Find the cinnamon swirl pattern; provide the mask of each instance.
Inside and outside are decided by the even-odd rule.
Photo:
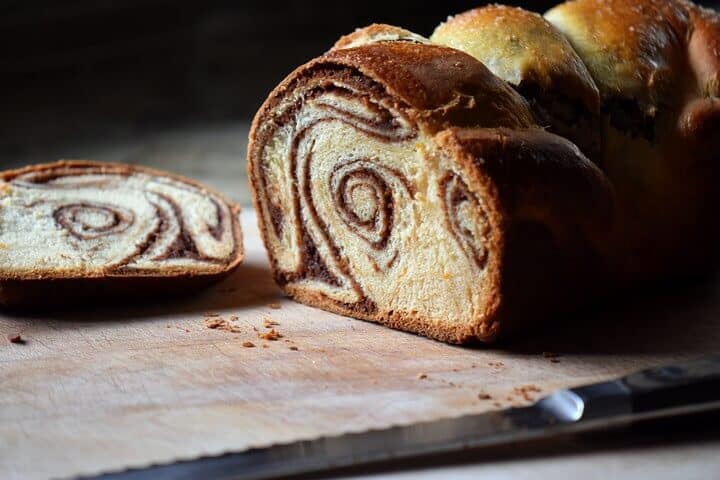
[[[456,343],[494,333],[480,326],[490,290],[481,288],[491,265],[500,259],[489,247],[495,232],[475,191],[464,182],[456,158],[440,153],[433,137],[438,125],[482,107],[492,123],[525,126],[530,114],[514,91],[492,83],[493,101],[480,106],[473,92],[474,84],[494,78],[469,57],[454,51],[400,39],[394,42],[335,49],[306,68],[301,68],[278,88],[255,118],[249,149],[249,172],[262,233],[278,284],[299,301],[363,319],[372,320]],[[366,62],[353,55],[381,56],[390,53],[385,62],[407,66],[429,52],[441,76],[447,68],[477,69],[479,73],[460,85],[447,84],[447,91],[417,91],[419,99],[398,93],[388,73],[365,70]],[[508,119],[504,105],[517,102],[520,114]],[[427,99],[438,104],[421,114],[415,105]]]
[[[443,198],[447,225],[454,238],[462,247],[468,257],[472,259],[478,269],[483,269],[487,261],[488,255],[488,249],[484,241],[490,236],[490,227],[486,212],[482,209],[480,202],[461,177],[453,173],[448,173],[440,182],[440,194]]]
[[[11,268],[13,278],[39,278],[84,276],[185,275],[224,272],[241,261],[242,253],[237,207],[198,184],[164,173],[132,166],[91,162],[60,162],[3,173],[0,203],[0,262],[4,270]]]
[[[378,26],[356,32],[352,42],[339,42],[333,50],[295,71],[273,92],[255,117],[248,151],[249,171],[260,227],[277,283],[292,297],[307,304],[451,342],[491,341],[513,321],[511,304],[532,297],[537,287],[531,286],[519,293],[507,289],[521,282],[503,266],[518,253],[552,259],[542,249],[569,253],[543,242],[541,249],[516,242],[517,226],[539,222],[542,227],[522,230],[586,235],[585,226],[600,223],[595,212],[607,212],[610,194],[600,171],[570,143],[533,126],[529,104],[470,56],[455,50],[410,40],[404,35],[390,41],[378,34],[397,34],[396,30]],[[562,197],[560,183],[588,185],[573,203]],[[537,169],[542,182],[532,188],[516,188],[529,182],[522,176]],[[541,274],[551,275],[551,267],[537,262]],[[585,205],[592,213],[575,211],[573,205]]]

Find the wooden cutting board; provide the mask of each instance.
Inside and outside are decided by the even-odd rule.
[[[607,379],[636,369],[720,350],[720,281],[710,280],[678,290],[666,289],[622,305],[609,298],[602,310],[576,313],[562,326],[502,345],[476,348],[456,347],[302,306],[285,299],[272,282],[252,211],[243,213],[247,258],[241,268],[224,282],[191,298],[135,306],[131,303],[41,315],[0,314],[0,470],[4,478],[64,477],[191,458],[320,435],[369,429],[524,404],[556,388]],[[221,318],[238,328],[238,333],[206,328],[206,318]],[[275,328],[283,337],[273,341],[259,339],[257,334],[267,332],[266,321],[278,322]],[[6,335],[20,333],[27,343],[13,344],[6,340]],[[549,359],[543,352],[560,355]]]

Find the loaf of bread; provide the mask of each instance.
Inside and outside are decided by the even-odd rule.
[[[449,18],[428,39],[398,27],[375,24],[342,37],[330,51],[295,70],[270,95],[254,119],[248,154],[248,168],[261,230],[277,283],[292,297],[310,305],[455,343],[494,340],[501,333],[541,325],[544,318],[609,289],[674,274],[714,268],[720,220],[712,214],[718,198],[719,114],[720,26],[717,14],[684,1],[576,0],[560,5],[543,17],[517,8],[489,6]]]
[[[238,266],[243,257],[242,240],[239,222],[239,207],[198,183],[171,174],[135,166],[83,161],[63,161],[0,173],[0,303],[16,305],[41,305],[60,302],[80,302],[99,297],[123,295],[136,297],[145,294],[172,293],[191,291],[222,277]]]
[[[614,267],[628,283],[679,272],[692,272],[716,264],[719,221],[715,212],[720,193],[717,162],[720,157],[720,101],[720,15],[683,0],[574,0],[560,4],[546,13],[544,17],[516,8],[493,6],[475,9],[449,19],[435,30],[431,40],[465,51],[487,65],[496,75],[510,83],[533,104],[537,120],[551,131],[572,140],[592,160],[601,167],[613,185],[620,205],[614,243]]]

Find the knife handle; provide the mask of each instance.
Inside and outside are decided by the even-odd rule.
[[[720,354],[674,365],[651,368],[634,373],[620,379],[628,390],[631,397],[632,411],[636,413],[645,413],[673,408],[689,407],[711,402],[720,402]]]
[[[554,401],[550,401],[556,414],[567,420],[595,420],[621,415],[662,413],[663,410],[683,408],[693,409],[712,402],[720,402],[720,354],[669,366],[649,368],[612,381],[584,386],[558,392]]]

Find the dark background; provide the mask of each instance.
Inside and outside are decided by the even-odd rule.
[[[113,0],[23,1],[0,1],[0,72],[3,83],[0,116],[0,167],[6,167],[66,157],[90,157],[101,160],[155,163],[187,174],[204,175],[197,163],[216,161],[219,165],[243,154],[247,123],[268,92],[293,68],[328,49],[340,35],[373,22],[393,23],[427,36],[447,16],[484,4],[477,1],[434,2],[402,1],[263,1]],[[527,1],[510,3],[542,12],[557,2]]]

